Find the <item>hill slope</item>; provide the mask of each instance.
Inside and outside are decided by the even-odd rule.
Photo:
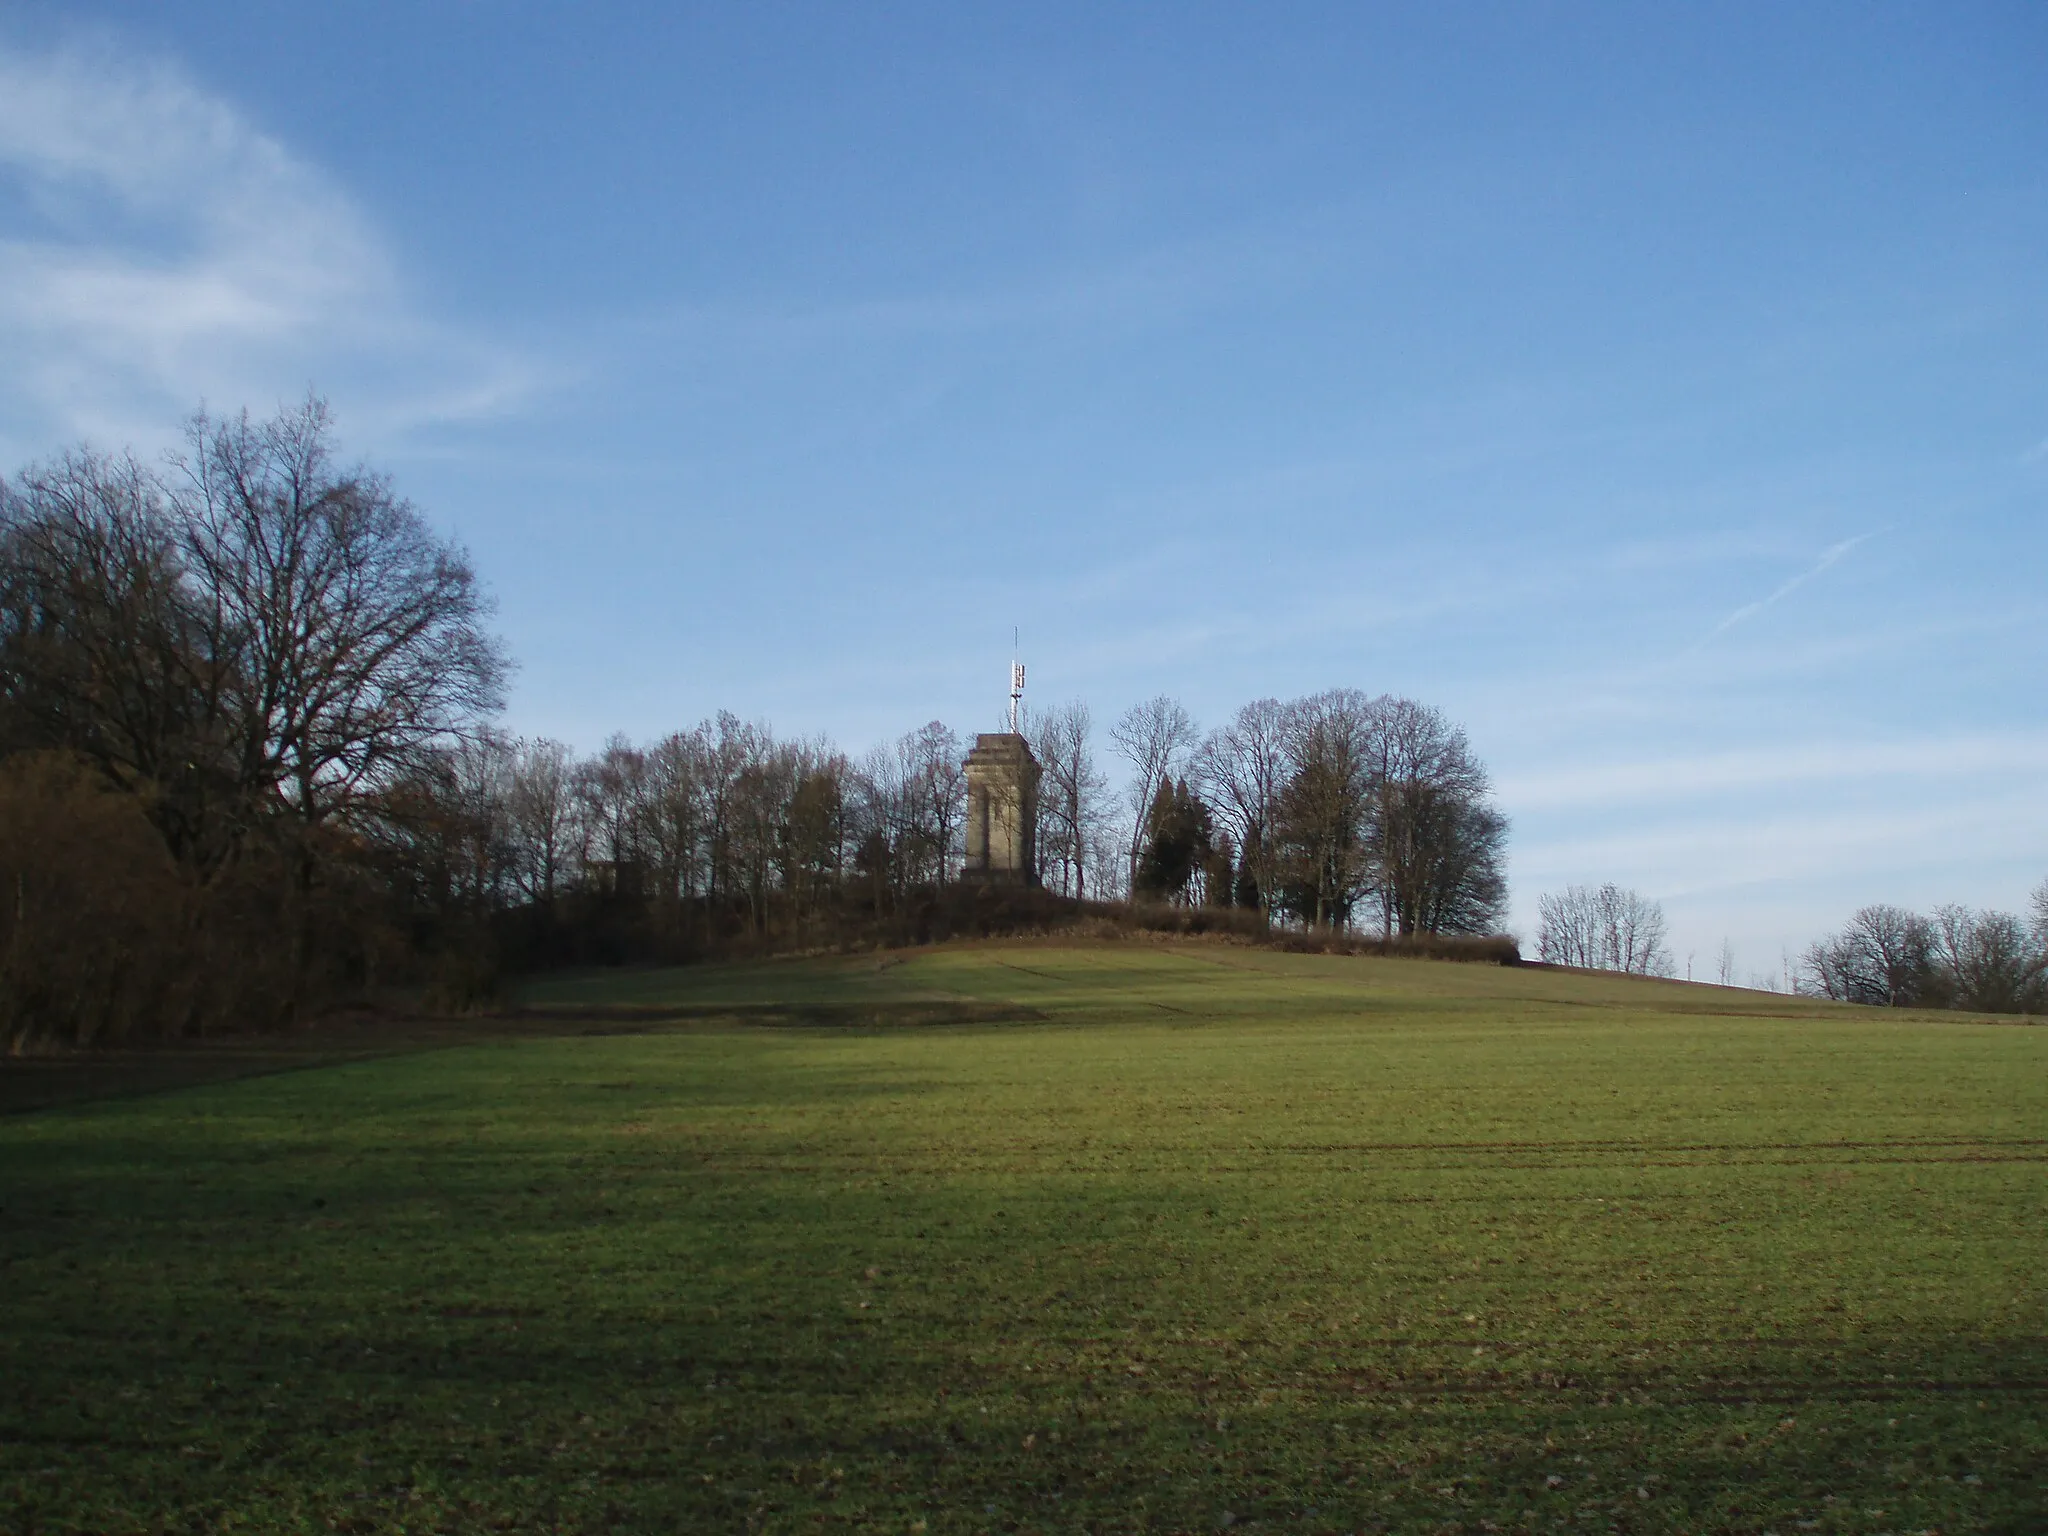
[[[2048,1031],[1945,1017],[1909,1018],[1673,983],[1199,946],[985,944],[882,959],[797,961],[549,981],[530,1006],[625,1034],[516,1039],[0,1122],[0,1251],[10,1292],[0,1335],[0,1519],[18,1528],[545,1529],[1287,1529],[2028,1530],[2047,1503],[2048,1395]]]

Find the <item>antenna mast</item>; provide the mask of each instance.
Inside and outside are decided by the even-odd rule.
[[[1010,732],[1017,735],[1020,730],[1020,704],[1025,684],[1025,667],[1017,657],[1020,643],[1020,631],[1013,629],[1013,659],[1011,667],[1010,706]]]

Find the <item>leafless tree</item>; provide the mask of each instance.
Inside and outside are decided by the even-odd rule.
[[[1368,735],[1373,801],[1367,832],[1384,932],[1483,932],[1498,923],[1505,898],[1503,855],[1507,823],[1490,801],[1487,772],[1471,751],[1465,733],[1435,709],[1406,699],[1384,697],[1370,702]]]
[[[765,933],[786,827],[786,817],[797,775],[797,756],[791,748],[773,743],[764,736],[763,749],[741,769],[734,786],[728,823],[728,847],[738,892],[744,897],[752,932]]]
[[[510,811],[516,755],[514,745],[499,733],[486,728],[456,739],[446,753],[445,801],[457,834],[451,862],[451,894],[455,901],[474,913],[502,907],[515,888],[520,849]]]
[[[1107,783],[1094,761],[1090,740],[1092,721],[1088,706],[1075,700],[1035,711],[1031,728],[1033,748],[1041,766],[1040,819],[1037,846],[1044,883],[1078,899],[1088,894],[1088,872],[1094,868],[1090,845],[1102,817],[1101,800]]]
[[[326,406],[315,398],[266,422],[196,416],[167,475],[80,451],[0,492],[0,751],[40,746],[73,752],[146,811],[177,865],[204,890],[194,909],[191,953],[203,953],[210,923],[221,942],[283,954],[275,973],[296,979],[262,1006],[270,1019],[288,1015],[344,967],[339,948],[358,927],[364,891],[383,878],[390,898],[432,890],[443,900],[474,905],[499,883],[506,827],[493,800],[502,751],[483,734],[509,665],[483,624],[487,605],[466,558],[375,473],[334,463]],[[191,1002],[164,1005],[167,1021],[203,1012]]]
[[[575,847],[574,757],[569,747],[557,741],[542,738],[520,740],[514,744],[507,794],[507,811],[517,851],[515,873],[525,899],[544,905],[551,904],[560,888]]]
[[[1958,904],[1937,908],[1931,922],[1935,953],[1952,986],[1954,1006],[1976,1012],[2015,1013],[2040,1011],[2048,1002],[2048,986],[2044,986],[2044,969],[2048,969],[2041,948],[2025,922],[2008,912],[1974,910]]]
[[[707,907],[716,907],[721,900],[730,898],[745,882],[735,866],[734,848],[742,780],[749,767],[763,756],[771,739],[765,727],[748,724],[730,711],[723,711],[698,729],[704,746],[700,760],[703,854]]]
[[[1672,966],[1666,942],[1666,924],[1661,904],[1633,890],[1620,890],[1610,885],[1602,886],[1603,905],[1606,909],[1604,967],[1640,975],[1668,975]]]
[[[1242,706],[1228,724],[1210,733],[1196,754],[1192,773],[1203,797],[1234,843],[1242,874],[1256,888],[1259,908],[1269,914],[1277,873],[1276,819],[1288,774],[1289,709],[1269,697]]]
[[[1925,917],[1893,906],[1870,906],[1859,911],[1844,930],[1813,943],[1802,958],[1798,974],[1799,991],[1842,1001],[1884,1006],[1950,1007],[1982,1012],[2033,1013],[2048,1010],[2048,927],[2041,921],[2044,892],[2036,892],[2034,920],[1951,903]]]
[[[81,450],[24,473],[13,486],[0,484],[0,743],[7,751],[57,747],[89,758],[111,783],[136,792],[175,857],[204,872],[216,867],[250,817],[238,802],[226,722],[220,716],[223,662],[208,650],[199,631],[199,594],[185,572],[175,514],[156,479],[127,457],[108,457]]]
[[[966,809],[966,784],[963,749],[957,733],[935,720],[903,738],[897,749],[910,795],[908,827],[918,867],[924,879],[940,886],[947,881],[964,832]]]
[[[309,827],[349,809],[500,706],[509,663],[482,625],[488,606],[465,554],[436,533],[381,475],[333,463],[328,407],[315,397],[267,422],[195,416],[171,491],[184,566],[196,591],[193,605],[219,708],[230,729],[238,784],[248,791],[274,789]]]
[[[1276,802],[1277,852],[1284,861],[1292,905],[1304,921],[1319,929],[1348,926],[1354,905],[1372,886],[1372,864],[1368,826],[1376,787],[1374,753],[1375,701],[1356,690],[1333,690],[1299,701],[1285,712],[1287,777]]]
[[[1539,924],[1538,947],[1539,957],[1546,963],[1589,968],[1595,967],[1603,947],[1599,893],[1593,888],[1573,885],[1561,893],[1544,893],[1538,897]]]
[[[621,895],[637,892],[643,878],[642,866],[647,759],[624,735],[614,733],[597,756],[578,765],[573,783],[588,841],[586,858],[600,888]]]
[[[878,914],[901,894],[904,879],[898,852],[901,844],[903,794],[897,757],[891,746],[872,747],[851,767],[848,786],[848,810],[855,871],[868,889],[870,899]]]
[[[1632,890],[1615,892],[1609,901],[1611,916],[1608,926],[1608,946],[1606,956],[1609,968],[1641,975],[1669,975],[1672,960],[1666,944],[1666,926],[1661,904]]]
[[[799,916],[816,912],[829,892],[837,888],[845,873],[851,829],[848,796],[850,769],[846,758],[821,742],[801,744],[791,750],[793,774],[780,862],[782,885]]]
[[[1114,818],[1106,815],[1092,822],[1086,837],[1086,862],[1092,873],[1091,899],[1111,902],[1129,899],[1132,893],[1126,877],[1127,867],[1124,855],[1125,840],[1123,830]]]
[[[1463,733],[1436,711],[1404,699],[1335,689],[1289,705],[1285,713],[1286,777],[1276,803],[1278,878],[1288,909],[1315,926],[1348,926],[1361,899],[1375,898],[1383,932],[1404,934],[1485,932],[1498,923],[1505,898],[1504,860],[1505,820],[1490,802],[1486,772],[1473,756]]]
[[[964,830],[966,782],[959,736],[939,722],[932,722],[885,747],[871,750],[850,774],[849,834],[864,874],[879,887],[898,897],[917,885],[939,885],[947,879]]]
[[[644,750],[643,801],[640,813],[644,853],[649,865],[652,893],[665,904],[687,903],[701,892],[704,820],[703,803],[706,733],[702,727],[696,730],[672,732]]]
[[[1128,799],[1130,831],[1126,853],[1126,884],[1136,886],[1138,863],[1143,850],[1147,815],[1162,785],[1173,780],[1196,743],[1195,723],[1185,708],[1170,696],[1160,695],[1127,710],[1112,727],[1111,739],[1133,770]]]
[[[1943,986],[1937,963],[1934,930],[1927,920],[1902,908],[1878,903],[1858,911],[1843,932],[1815,942],[1807,949],[1800,966],[1800,989],[1814,995],[1875,1006],[1923,1006],[1939,1002]]]
[[[1646,975],[1668,975],[1672,963],[1665,945],[1665,922],[1660,903],[1608,882],[1598,887],[1570,886],[1562,893],[1539,896],[1539,955],[1549,963]]]

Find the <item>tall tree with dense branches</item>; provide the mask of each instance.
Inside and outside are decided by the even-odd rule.
[[[380,474],[334,462],[329,408],[312,398],[269,420],[192,418],[169,491],[202,646],[213,664],[241,788],[276,791],[301,821],[313,826],[347,810],[500,705],[509,663],[483,625],[489,606],[465,553],[437,534]]]

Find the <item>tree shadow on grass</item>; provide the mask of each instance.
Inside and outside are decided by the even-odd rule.
[[[1257,1303],[1281,1273],[1246,1273],[1220,1248],[1194,1263],[1164,1246],[1157,1195],[1106,1186],[1089,1205],[1027,1180],[834,1189],[786,1167],[664,1176],[656,1166],[572,1159],[537,1168],[525,1143],[474,1158],[458,1179],[403,1171],[400,1158],[355,1165],[310,1195],[301,1166],[223,1166],[204,1184],[165,1180],[144,1209],[73,1182],[62,1219],[13,1226],[4,1247],[11,1310],[0,1327],[0,1518],[12,1529],[666,1530],[704,1529],[1151,1530],[1504,1530],[1559,1523],[1621,1531],[1918,1530],[2017,1532],[2043,1507],[2038,1479],[2048,1460],[2048,1340],[1877,1333],[1820,1338],[1497,1337],[1439,1327],[1400,1334],[1284,1328]]]

